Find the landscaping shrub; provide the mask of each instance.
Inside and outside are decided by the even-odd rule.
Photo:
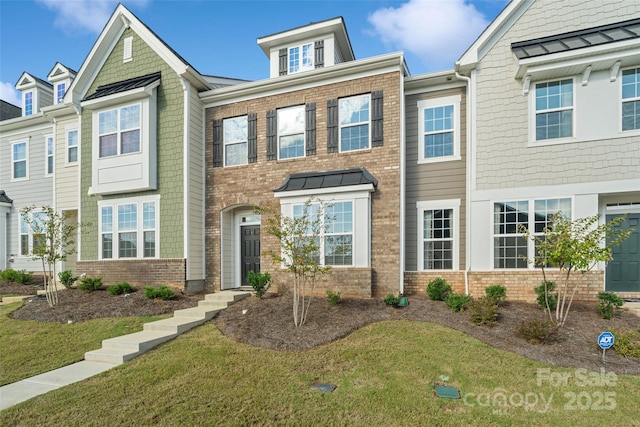
[[[108,287],[108,290],[111,295],[118,295],[129,294],[135,291],[135,289],[127,282],[122,282]]]
[[[496,323],[498,316],[498,308],[493,299],[486,296],[472,299],[468,307],[470,313],[470,320],[475,324],[481,326],[492,326]]]
[[[390,293],[383,300],[385,304],[389,306],[396,307],[400,304],[400,297]]]
[[[254,290],[254,294],[257,298],[261,298],[267,291],[271,285],[271,275],[267,272],[263,273],[257,272],[250,270],[247,275],[247,281]]]
[[[506,299],[506,290],[505,286],[495,284],[497,285],[488,286],[485,290],[486,296],[494,300],[495,304],[499,306],[503,304]]]
[[[32,278],[33,274],[24,270],[19,271],[12,269],[6,269],[0,273],[0,279],[10,282],[22,284],[26,284],[30,282]]]
[[[558,337],[558,325],[554,321],[535,319],[528,319],[519,323],[515,330],[515,334],[531,343],[538,344],[556,341]]]
[[[553,291],[557,288],[555,282],[551,281],[543,281],[541,285],[533,289],[537,295],[536,304],[543,310],[547,310],[547,304],[545,300],[545,283],[546,287],[548,296],[548,304],[550,310],[555,310],[557,306],[558,298],[558,293]]]
[[[329,290],[326,291],[327,295],[328,303],[333,306],[339,305],[341,297],[341,293],[339,292],[333,292]]]
[[[152,287],[145,287],[145,296],[150,299],[154,299],[169,300],[173,299],[175,295],[175,291],[171,288],[164,285],[156,288]]]
[[[461,312],[465,310],[471,301],[471,297],[468,295],[451,293],[445,298],[445,303],[450,310],[456,312]]]
[[[102,278],[100,277],[93,278],[89,277],[85,277],[81,279],[81,283],[78,285],[78,289],[89,292],[92,292],[101,288],[102,286]]]
[[[58,280],[59,278],[61,284],[67,289],[71,288],[78,279],[78,277],[73,276],[73,274],[71,270],[65,270],[63,271],[58,273]]]
[[[601,314],[604,319],[612,319],[616,313],[621,312],[620,307],[624,304],[624,300],[616,294],[612,292],[601,292],[597,294],[598,299],[600,300],[598,304],[598,308]]]
[[[452,289],[445,279],[439,278],[435,278],[428,283],[426,290],[426,292],[430,299],[438,301],[444,301],[447,296],[451,291]]]
[[[614,351],[619,354],[626,357],[640,358],[640,323],[637,330],[627,329],[620,330],[611,328],[611,331],[615,338],[613,346]]]

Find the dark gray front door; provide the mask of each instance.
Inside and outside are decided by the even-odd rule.
[[[249,271],[260,272],[260,225],[250,225],[246,226],[241,226],[241,245],[242,285],[248,285],[246,278]]]
[[[606,269],[606,290],[614,292],[640,292],[640,214],[629,214],[625,220],[619,227],[624,230],[630,229],[634,229],[629,238],[622,242],[622,244],[613,248],[613,260],[608,263]],[[609,215],[606,218],[607,222],[621,215]]]

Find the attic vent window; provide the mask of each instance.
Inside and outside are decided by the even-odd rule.
[[[128,62],[132,60],[132,43],[133,37],[128,37],[124,39],[124,49],[123,62]]]

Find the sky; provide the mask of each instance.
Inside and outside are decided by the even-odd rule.
[[[507,4],[509,0],[293,0],[121,0],[123,4],[172,48],[202,74],[251,80],[261,80],[269,77],[269,61],[257,44],[258,38],[308,24],[340,16],[344,19],[356,60],[403,50],[411,75],[452,69],[455,62]],[[118,3],[113,0],[0,0],[0,98],[15,105],[22,104],[14,85],[25,71],[44,80],[57,62],[78,71]]]

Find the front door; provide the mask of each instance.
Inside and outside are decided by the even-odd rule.
[[[632,234],[620,245],[612,249],[613,255],[613,260],[608,263],[606,269],[606,282],[605,287],[607,291],[618,292],[640,292],[640,214],[629,214],[623,223],[620,224],[619,228],[624,230],[633,229]],[[606,220],[609,221],[621,215],[607,215]]]
[[[247,279],[248,272],[252,270],[256,272],[260,272],[260,225],[248,225],[240,227],[241,233],[241,265],[242,285],[248,285]]]

